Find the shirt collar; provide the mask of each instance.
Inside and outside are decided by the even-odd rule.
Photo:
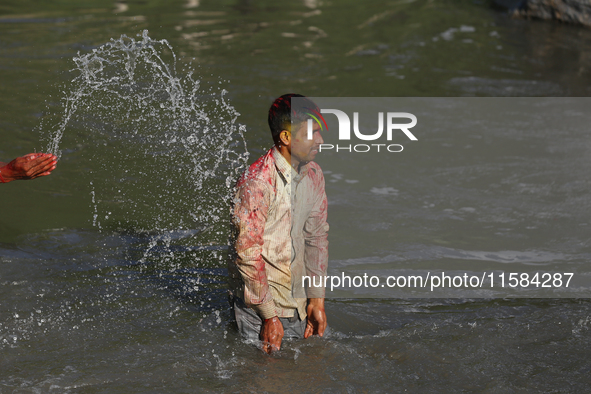
[[[308,173],[310,167],[310,163],[306,163],[306,164],[300,167],[300,172],[298,173],[292,166],[293,176],[293,180],[298,183],[306,177]]]
[[[310,163],[306,163],[305,165],[300,167],[300,172],[298,173],[278,150],[275,146],[272,149],[272,154],[275,161],[276,166],[278,170],[283,176],[286,180],[290,184],[292,179],[297,182],[299,182],[307,176],[310,167]]]
[[[291,183],[292,173],[292,168],[289,162],[283,156],[275,146],[272,149],[272,155],[277,169],[282,175],[287,182],[287,183]]]

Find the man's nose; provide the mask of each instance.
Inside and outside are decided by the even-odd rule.
[[[324,142],[324,141],[320,133],[321,132],[317,132],[316,134],[315,132],[314,142],[317,144],[323,144]]]

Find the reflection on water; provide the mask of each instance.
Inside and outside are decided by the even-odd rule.
[[[225,297],[225,272],[219,262],[226,252],[223,228],[187,214],[208,205],[218,194],[197,192],[189,176],[169,188],[166,173],[153,179],[124,175],[125,169],[153,168],[156,157],[171,171],[173,158],[191,159],[179,144],[159,150],[156,137],[173,128],[174,117],[164,117],[156,99],[143,108],[156,114],[142,125],[154,132],[135,138],[123,104],[104,116],[94,106],[101,101],[87,102],[58,145],[62,152],[59,170],[46,179],[5,185],[0,198],[0,276],[0,392],[154,392],[284,391],[295,387],[308,391],[465,391],[589,391],[591,306],[587,300],[327,300],[327,312],[334,334],[329,338],[287,342],[281,352],[269,358],[240,341],[232,325]],[[114,37],[134,37],[145,28],[155,40],[166,39],[176,52],[179,79],[187,75],[191,62],[202,87],[219,93],[224,87],[239,118],[253,159],[270,145],[265,115],[272,98],[289,91],[318,96],[504,96],[589,95],[590,31],[571,26],[514,20],[473,1],[297,1],[278,5],[270,0],[217,2],[205,0],[131,2],[99,0],[89,2],[64,1],[30,7],[28,3],[0,4],[0,91],[2,160],[44,147],[33,129],[40,124],[58,124],[63,114],[61,99],[75,75],[72,57],[87,55]],[[528,135],[515,135],[509,130],[484,131],[479,125],[462,137],[436,131],[420,138],[421,155],[410,155],[389,167],[392,179],[345,168],[326,168],[332,212],[354,210],[358,197],[383,209],[378,217],[357,217],[353,224],[366,234],[364,247],[385,245],[392,252],[360,255],[355,243],[330,253],[335,264],[362,261],[412,263],[419,259],[466,264],[482,258],[500,264],[551,259],[564,264],[585,264],[589,255],[588,143],[584,133],[530,131]],[[191,123],[180,124],[188,139]],[[95,212],[103,231],[92,225]],[[332,222],[334,238],[342,225]],[[171,52],[159,55],[170,65]]]

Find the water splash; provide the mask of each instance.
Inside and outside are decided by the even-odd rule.
[[[172,47],[166,40],[152,40],[146,31],[136,39],[123,35],[85,54],[78,54],[74,59],[76,76],[71,82],[63,100],[61,119],[49,132],[47,150],[61,157],[60,145],[65,134],[75,136],[75,142],[88,162],[88,172],[91,176],[92,222],[99,231],[110,230],[146,235],[146,246],[134,260],[145,262],[158,245],[169,247],[171,242],[193,244],[195,234],[200,234],[199,243],[207,245],[224,245],[227,241],[228,206],[234,182],[246,164],[248,154],[244,137],[245,127],[237,123],[238,113],[225,98],[227,91],[218,86],[203,86],[190,65],[178,72],[177,59]],[[176,259],[174,251],[159,256],[164,260]],[[189,234],[184,239],[177,234]],[[220,258],[219,253],[210,253]]]

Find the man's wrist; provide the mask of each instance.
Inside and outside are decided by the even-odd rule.
[[[308,298],[308,305],[313,305],[317,306],[324,307],[324,298]]]
[[[273,321],[278,320],[278,317],[276,316],[269,318],[263,320],[265,324],[272,322],[275,322]]]
[[[11,170],[8,164],[4,164],[6,165],[0,167],[0,182],[5,183],[7,183],[13,180],[11,174],[13,172],[9,171]]]

